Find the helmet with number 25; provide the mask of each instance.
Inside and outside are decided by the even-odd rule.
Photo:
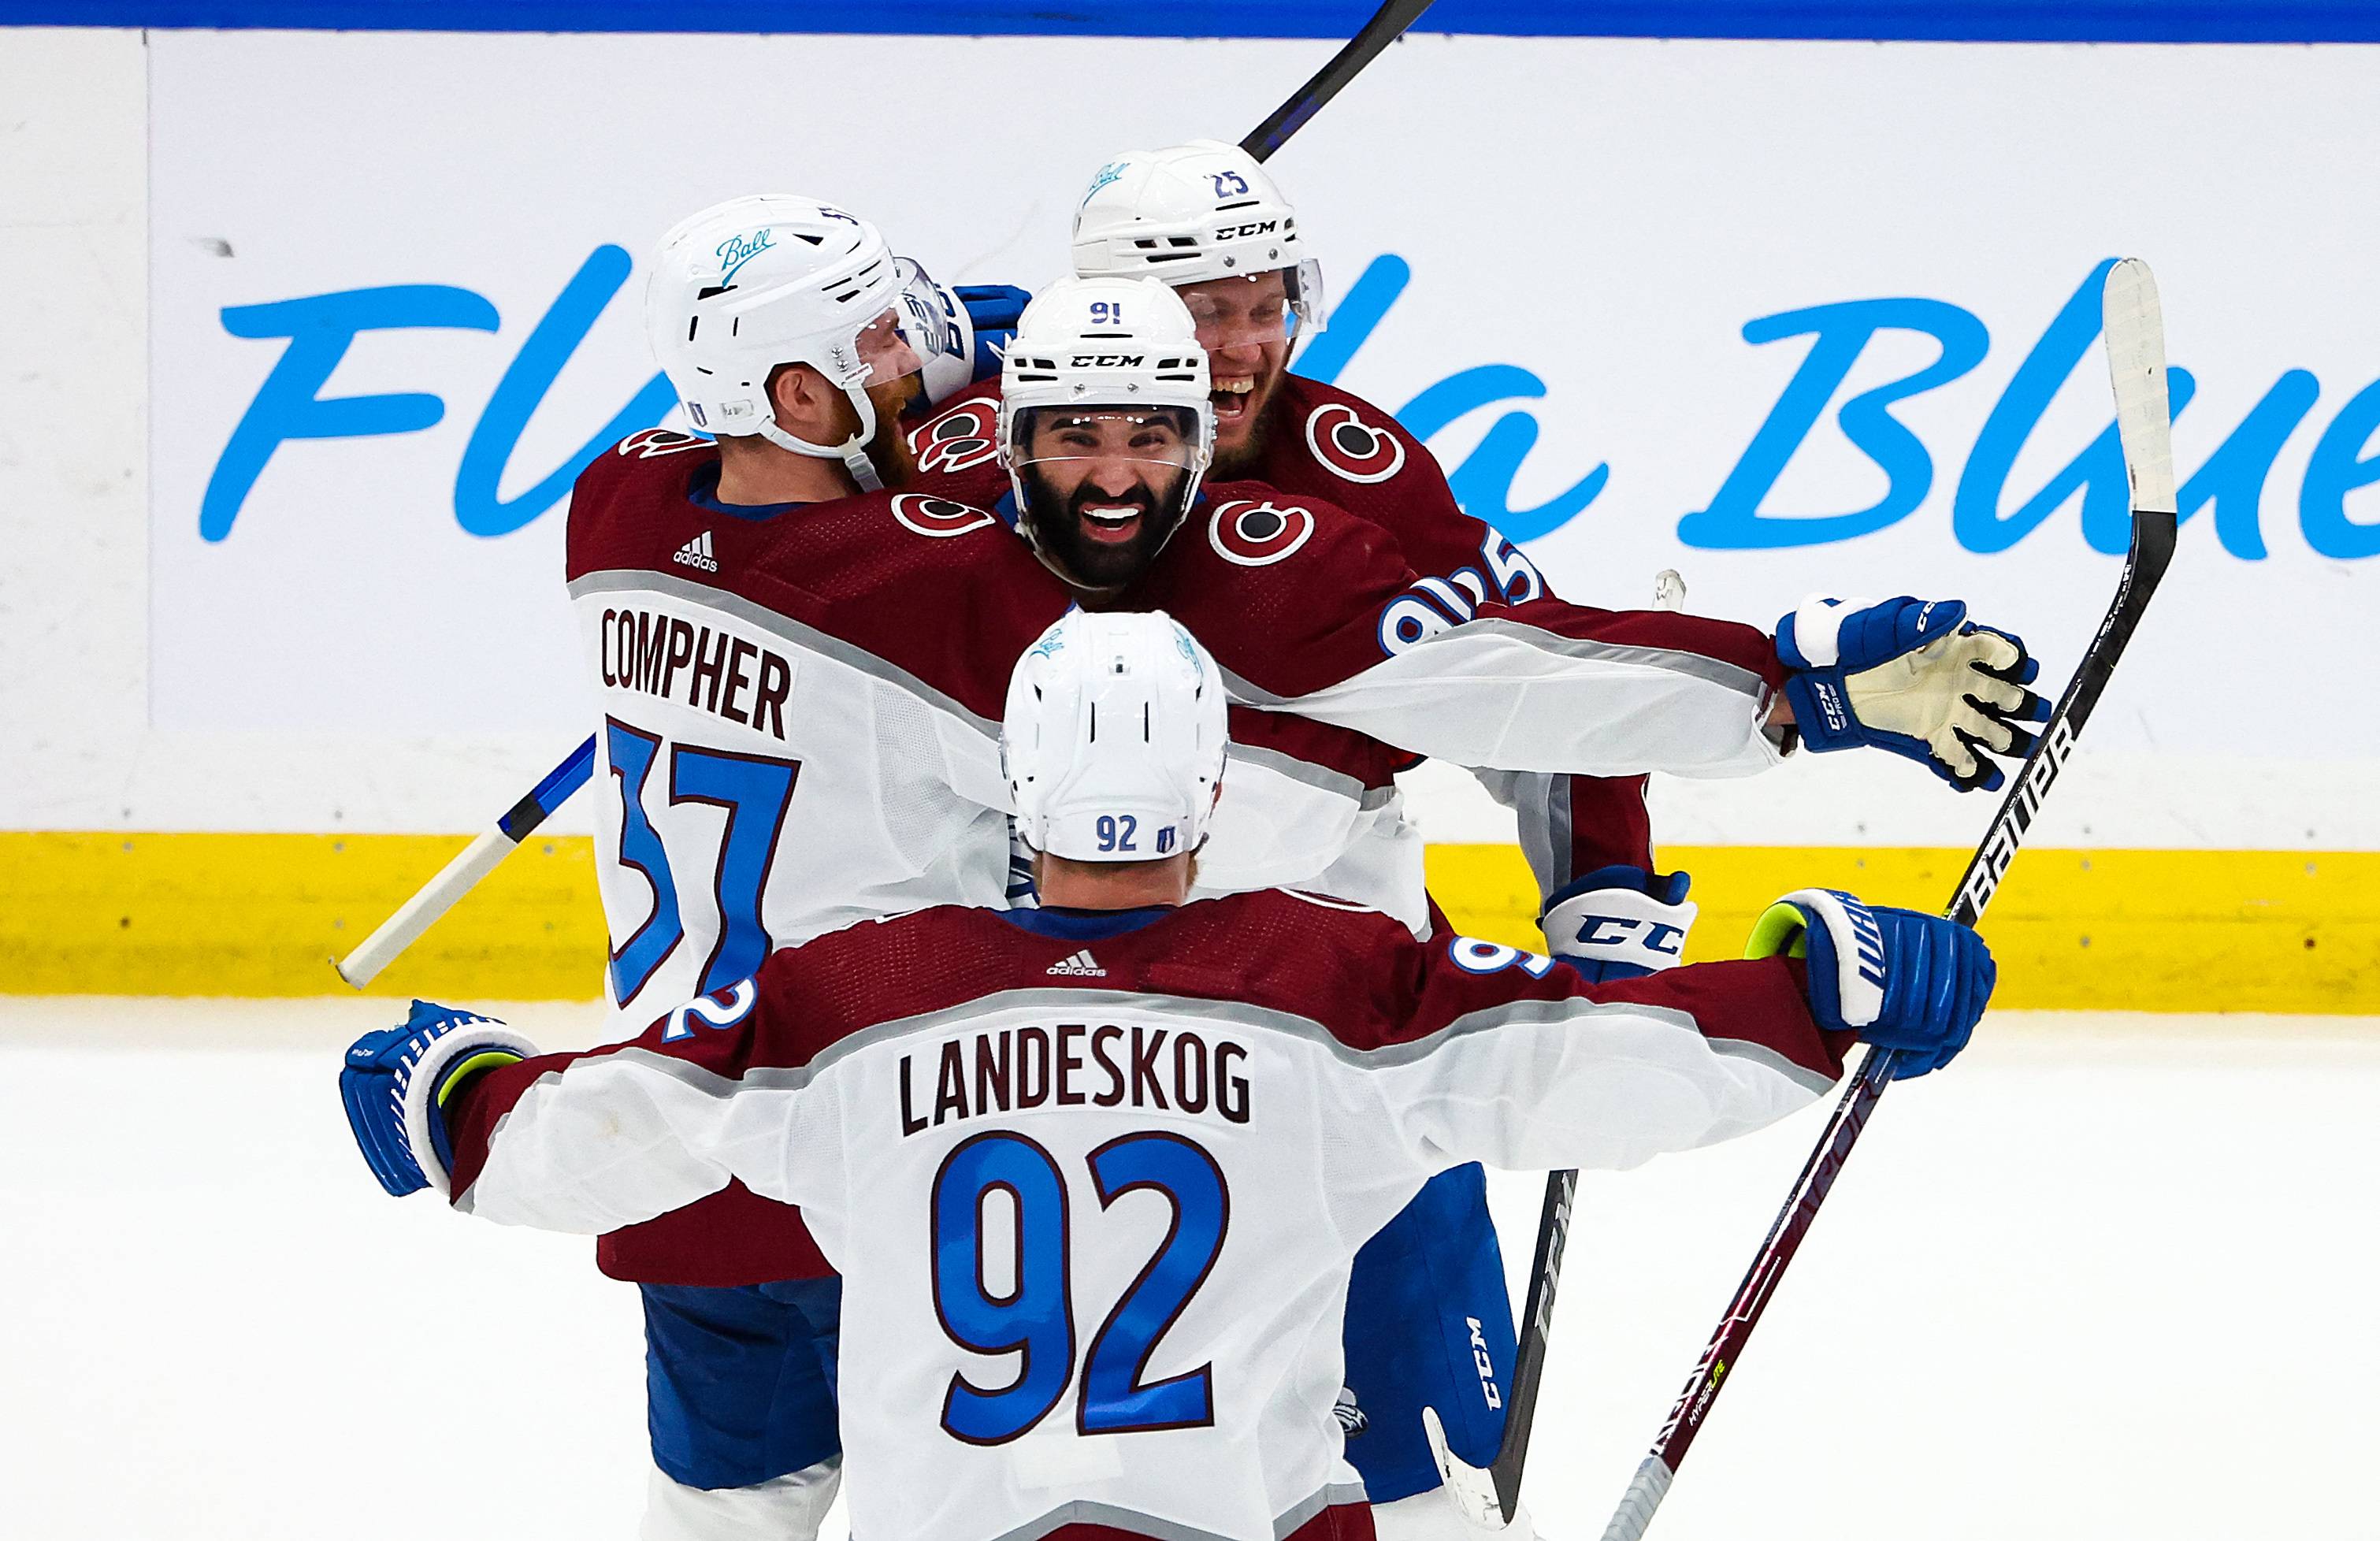
[[[1074,271],[1082,276],[1147,276],[1175,286],[1282,270],[1295,335],[1322,330],[1327,313],[1318,263],[1306,255],[1294,210],[1262,166],[1244,150],[1222,141],[1201,140],[1158,151],[1127,151],[1099,168],[1075,215],[1073,240]]]

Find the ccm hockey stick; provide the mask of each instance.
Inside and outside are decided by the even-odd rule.
[[[334,965],[342,979],[360,989],[485,877],[533,830],[591,778],[595,743],[591,734],[488,831],[484,831],[352,953]],[[1259,163],[1268,159],[1426,11],[1433,0],[1386,0],[1366,26],[1322,67],[1242,142],[1242,148]]]
[[[2103,289],[2103,322],[2119,437],[2131,492],[2132,528],[2130,551],[2111,608],[1959,883],[1948,917],[1971,928],[1980,919],[2095,707],[2172,556],[2178,522],[2162,322],[2156,292],[2147,265],[2135,258],[2114,263]],[[1640,1466],[1605,1533],[1605,1541],[1634,1541],[1643,1535],[1711,1406],[1890,1078],[1891,1052],[1869,1050],[1650,1452]]]
[[[1514,1515],[1548,1351],[1551,1317],[1575,1195],[1578,1172],[1572,1170],[1548,1172],[1506,1413],[1503,1435],[1488,1474],[1502,1523],[1510,1524]],[[1655,579],[1656,608],[1674,612],[1682,611],[1686,595],[1684,581],[1675,569],[1663,569]]]
[[[556,808],[590,779],[596,741],[590,736],[487,830],[476,837],[430,881],[334,967],[344,981],[361,989],[492,871]]]

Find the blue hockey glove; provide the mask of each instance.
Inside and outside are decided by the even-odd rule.
[[[953,292],[967,315],[975,345],[975,380],[998,379],[1004,353],[1032,297],[1029,291],[1013,285],[955,285]]]
[[[429,1185],[446,1193],[452,1155],[441,1110],[448,1094],[468,1074],[537,1055],[536,1045],[501,1023],[477,1014],[416,1000],[404,1025],[366,1034],[348,1050],[340,1077],[340,1091],[350,1126],[367,1163],[388,1194],[401,1197]]]
[[[1894,1079],[1910,1079],[1947,1064],[1964,1048],[1994,989],[1998,969],[1985,942],[1972,928],[1916,911],[1868,905],[1840,891],[1811,889],[1790,893],[1770,906],[1755,924],[1745,955],[1755,958],[1783,953],[1807,959],[1808,992],[1814,1016],[1823,1029],[1853,1029],[1864,1042],[1894,1050]]]
[[[1879,602],[1815,599],[1779,621],[1775,639],[1780,659],[1791,671],[1785,686],[1803,741],[1815,753],[1867,745],[1924,763],[1959,790],[1997,789],[2006,778],[1988,755],[2022,758],[2036,740],[2016,724],[2047,720],[2049,704],[2026,687],[2040,667],[2015,636],[1966,622],[1963,601],[1924,601],[1905,596]]]
[[[1692,880],[1685,872],[1656,874],[1638,867],[1621,865],[1597,868],[1550,894],[1539,922],[1550,953],[1593,982],[1641,977],[1678,964],[1683,944],[1699,909],[1685,898]]]

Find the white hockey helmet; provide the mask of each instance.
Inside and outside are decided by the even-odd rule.
[[[1079,275],[1153,276],[1172,286],[1282,270],[1296,334],[1321,331],[1328,318],[1320,273],[1299,235],[1294,210],[1261,165],[1244,150],[1220,140],[1200,140],[1158,151],[1128,151],[1113,158],[1098,171],[1075,216],[1073,266]]]
[[[904,303],[905,286],[922,273],[904,273],[876,226],[832,205],[794,194],[758,194],[734,199],[691,215],[662,238],[646,287],[645,316],[649,340],[696,431],[720,436],[758,435],[787,451],[842,461],[862,488],[874,491],[881,480],[865,451],[877,431],[876,414],[864,388],[870,382],[870,365],[862,356],[860,334],[892,311],[903,336],[924,358],[949,336],[927,326],[926,306]],[[843,444],[813,444],[779,426],[768,384],[778,368],[808,364],[845,394],[858,417],[858,431]]]
[[[1050,409],[1159,410],[1176,417],[1187,452],[1174,507],[1165,511],[1167,539],[1190,508],[1214,450],[1214,424],[1207,355],[1197,343],[1194,320],[1181,299],[1161,283],[1148,278],[1066,277],[1042,290],[1026,309],[1003,359],[998,434],[1001,456],[1017,497],[1020,531],[1041,550],[1035,522],[1049,511],[1037,509],[1025,476],[1036,415]]]
[[[974,383],[976,336],[970,314],[954,292],[936,282],[911,258],[895,258],[902,286],[898,302],[903,308],[902,332],[921,357],[921,384],[929,404],[941,405]]]
[[[1227,743],[1225,694],[1218,666],[1188,631],[1163,613],[1093,613],[1073,610],[1046,630],[1019,660],[1012,674],[1002,731],[1002,758],[1021,838],[1035,851],[1085,862],[1148,862],[1196,850],[1203,838],[1222,773]]]

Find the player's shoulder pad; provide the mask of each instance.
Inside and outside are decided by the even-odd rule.
[[[1326,559],[1324,553],[1345,552],[1352,542],[1368,558],[1374,548],[1389,542],[1379,527],[1328,501],[1300,493],[1290,493],[1258,481],[1233,481],[1208,485],[1191,518],[1213,555],[1242,570],[1275,567],[1305,554],[1307,566]]]
[[[1391,481],[1412,469],[1439,477],[1437,463],[1415,438],[1387,411],[1343,390],[1292,373],[1283,377],[1281,408],[1291,420],[1281,426],[1293,431],[1307,457],[1330,475],[1355,486],[1373,486]]]
[[[715,457],[718,448],[712,440],[669,429],[650,428],[630,434],[592,459],[580,472],[573,484],[575,494],[598,493],[621,487],[683,478],[707,456]]]
[[[969,536],[980,530],[1000,528],[1002,523],[997,515],[971,501],[950,495],[956,489],[916,488],[879,494],[896,527],[911,535],[939,541]]]
[[[920,474],[947,475],[966,472],[990,464],[996,459],[1001,386],[997,378],[977,384],[944,405],[932,418],[909,432],[909,444]]]

